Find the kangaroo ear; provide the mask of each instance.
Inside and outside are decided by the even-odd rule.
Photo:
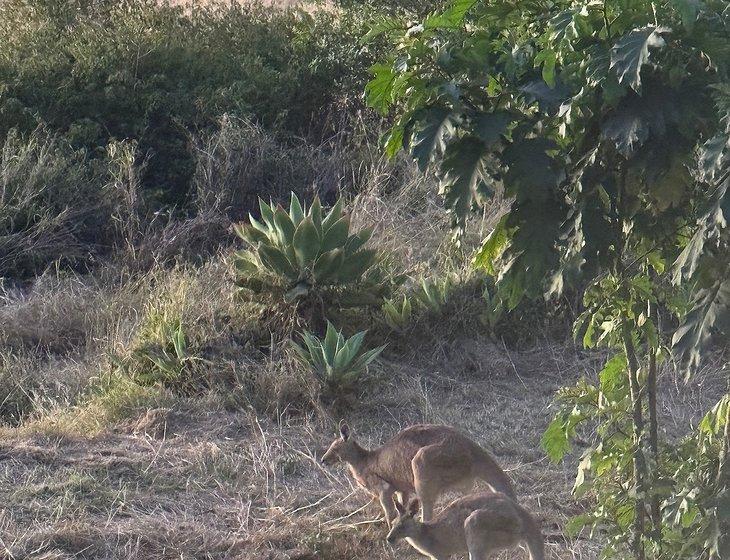
[[[341,420],[339,425],[339,429],[341,436],[344,441],[348,440],[351,434],[350,428],[344,420]]]
[[[411,516],[416,516],[419,511],[421,506],[420,502],[417,498],[413,498],[409,503],[407,513]]]
[[[396,495],[394,494],[392,497],[393,502],[397,511],[400,516],[402,516],[406,514],[406,510],[404,505]]]

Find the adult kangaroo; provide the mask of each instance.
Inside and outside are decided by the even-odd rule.
[[[499,492],[482,492],[468,495],[455,500],[428,522],[420,522],[414,518],[419,508],[418,500],[413,499],[406,508],[396,497],[394,504],[398,512],[398,516],[386,539],[392,544],[403,537],[417,550],[432,560],[444,560],[455,554],[469,552],[469,560],[486,560],[499,551],[510,549],[522,544],[526,545],[532,560],[544,560],[544,539],[536,522],[529,512],[519,505],[514,500]]]
[[[341,461],[347,463],[356,482],[375,498],[379,499],[389,526],[397,514],[392,498],[397,492],[405,502],[415,493],[422,505],[422,518],[425,522],[431,519],[435,502],[442,493],[451,489],[471,488],[476,480],[483,480],[494,490],[515,497],[511,481],[488,452],[460,432],[448,426],[423,424],[410,426],[397,434],[379,448],[368,450],[359,445],[347,424],[340,422],[340,437],[334,440],[322,458],[324,464],[331,465]]]

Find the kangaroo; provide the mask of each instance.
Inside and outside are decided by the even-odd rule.
[[[336,438],[321,459],[325,465],[332,465],[340,461],[347,463],[356,482],[381,503],[388,526],[398,516],[392,498],[397,492],[405,503],[414,492],[422,504],[422,519],[427,522],[432,517],[434,504],[439,496],[447,490],[472,487],[476,479],[484,481],[493,489],[514,498],[514,492],[511,481],[490,455],[472,440],[451,427],[439,425],[415,425],[404,429],[379,448],[372,450],[365,449],[358,444],[347,424],[340,422],[340,437]]]
[[[399,515],[386,539],[391,544],[404,537],[417,550],[432,560],[444,560],[458,553],[469,552],[469,560],[486,560],[499,551],[513,548],[522,543],[527,546],[531,560],[545,560],[543,537],[534,518],[512,499],[499,492],[483,492],[468,495],[455,500],[428,522],[419,522],[415,518],[419,508],[418,500],[412,500],[407,508],[394,497],[394,504]]]

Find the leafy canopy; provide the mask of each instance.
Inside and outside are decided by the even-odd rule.
[[[457,0],[417,25],[392,20],[378,29],[390,37],[394,55],[372,68],[374,76],[367,89],[368,102],[380,112],[395,114],[395,123],[386,137],[386,153],[409,152],[423,170],[433,165],[441,178],[441,191],[456,228],[463,228],[469,213],[499,189],[512,198],[512,207],[477,255],[476,265],[498,275],[499,297],[512,309],[526,296],[560,293],[568,281],[606,271],[616,273],[625,265],[628,252],[641,256],[634,265],[641,266],[649,256],[657,273],[672,272],[674,283],[694,293],[694,307],[674,340],[685,364],[696,368],[702,343],[727,320],[728,235],[730,150],[730,84],[730,8],[722,1],[675,0],[662,2],[583,1],[527,2]]]
[[[730,327],[730,99],[730,6],[724,0],[598,0],[557,1],[457,0],[418,23],[391,21],[378,29],[392,41],[392,55],[374,67],[366,98],[376,110],[394,115],[394,125],[385,138],[385,152],[392,156],[402,149],[413,156],[421,168],[435,168],[445,204],[458,230],[463,230],[470,211],[501,190],[512,204],[478,251],[473,264],[496,278],[495,306],[513,310],[524,297],[555,296],[571,285],[584,289],[583,309],[574,330],[586,347],[604,346],[612,353],[597,382],[585,380],[558,393],[558,412],[542,440],[551,459],[558,460],[570,450],[570,441],[589,420],[598,441],[583,454],[574,490],[579,496],[591,492],[598,504],[594,511],[572,520],[569,529],[577,530],[585,525],[607,529],[603,557],[626,557],[627,544],[636,558],[692,558],[726,557],[730,527],[720,519],[727,506],[715,496],[728,496],[727,447],[719,434],[727,422],[727,405],[718,404],[698,432],[676,447],[660,446],[656,430],[646,428],[656,420],[656,369],[668,354],[657,307],[676,314],[679,327],[669,326],[676,359],[689,374],[698,368],[707,346]]]

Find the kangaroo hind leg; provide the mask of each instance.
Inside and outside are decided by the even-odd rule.
[[[486,510],[476,510],[467,517],[464,523],[464,527],[467,547],[469,554],[469,560],[488,560],[496,553],[504,548],[504,544],[505,536],[499,528],[499,520],[495,518],[493,512]]]
[[[431,519],[435,502],[443,492],[463,482],[466,474],[463,466],[466,462],[466,455],[463,450],[447,441],[426,446],[420,449],[415,455],[412,461],[412,466],[414,478],[414,486],[418,497],[421,501],[423,509],[422,518],[424,522]]]

